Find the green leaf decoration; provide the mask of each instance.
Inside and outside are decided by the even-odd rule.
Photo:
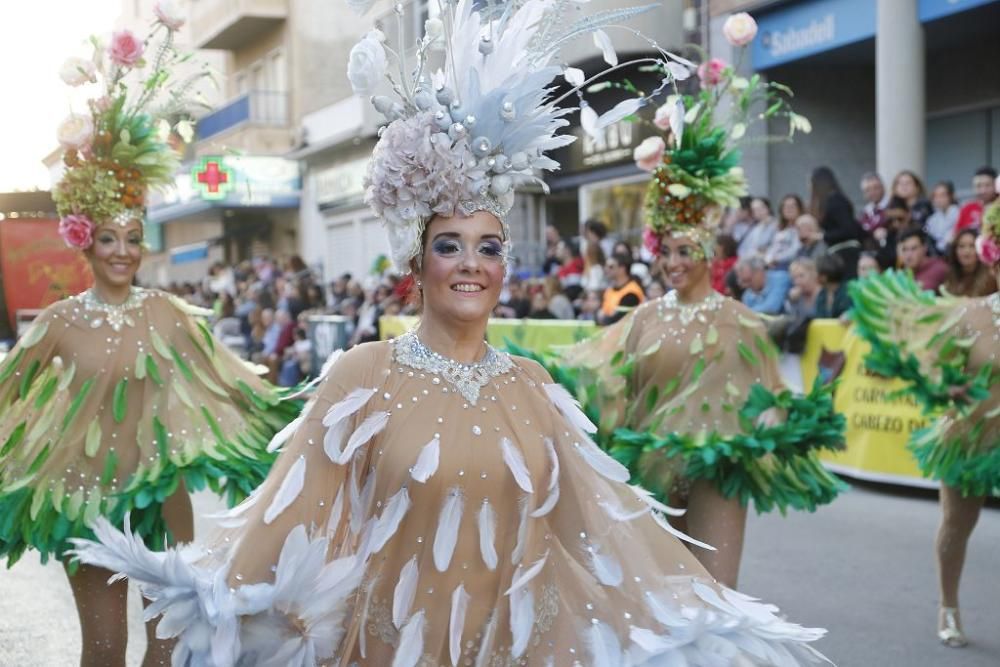
[[[64,370],[58,384],[57,391],[60,392],[66,391],[74,379],[76,371],[76,366],[75,362],[71,362]]]
[[[33,359],[21,379],[19,394],[21,400],[25,399],[36,376],[40,367],[40,359]]]
[[[703,341],[700,335],[697,335],[691,342],[689,348],[689,353],[692,355],[697,355],[702,353],[704,349]]]
[[[208,348],[208,356],[215,356],[215,348],[214,337],[205,324],[201,320],[197,321],[197,325],[203,337]]]
[[[99,451],[102,440],[102,432],[99,421],[95,416],[88,427],[85,438],[85,452],[86,456],[93,458]]]
[[[85,524],[89,525],[93,523],[100,514],[102,499],[102,493],[98,487],[92,487],[90,494],[83,512],[83,520]]]
[[[57,390],[59,379],[57,376],[53,375],[47,379],[35,399],[34,404],[36,409],[40,409],[50,400]]]
[[[24,335],[20,341],[21,349],[29,349],[34,346],[43,339],[47,332],[49,325],[49,321],[41,321],[35,323]]]
[[[719,334],[718,330],[714,325],[710,325],[707,332],[705,341],[706,345],[710,346],[714,346],[718,342],[719,338]]]
[[[158,365],[153,355],[151,354],[146,354],[145,361],[146,374],[156,385],[162,387],[164,383],[160,373]]]
[[[706,367],[706,363],[704,357],[697,359],[694,365],[692,372],[691,378],[691,382],[694,383],[698,382],[703,374]]]
[[[70,495],[64,511],[66,515],[71,521],[75,521],[78,517],[84,502],[84,492],[82,488],[79,488]]]
[[[88,378],[81,387],[79,392],[70,405],[63,419],[62,430],[64,433],[72,422],[88,395],[95,382],[94,378]]]
[[[168,432],[158,416],[154,416],[152,420],[153,426],[153,436],[155,440],[155,444],[161,456],[165,459],[168,457],[169,449],[169,441]]]
[[[759,328],[763,326],[762,322],[758,320],[754,319],[742,315],[738,315],[738,320],[741,325],[747,328]]]
[[[9,455],[12,450],[20,444],[24,437],[26,431],[27,425],[26,421],[22,421],[15,427],[8,437],[0,451],[0,458],[4,458]]]
[[[675,376],[665,385],[662,391],[663,396],[668,396],[674,393],[680,385],[680,377]]]
[[[211,392],[223,398],[228,398],[228,394],[203,371],[198,366],[194,366],[192,369],[195,375],[201,383],[207,387]]]
[[[175,381],[172,385],[172,389],[184,405],[193,409],[195,406],[191,398],[185,383],[182,381]]]
[[[153,348],[161,357],[168,360],[171,359],[171,355],[169,347],[160,335],[154,330],[150,330],[150,336]]]
[[[147,367],[145,358],[146,354],[140,350],[137,354],[135,365],[135,376],[137,380],[143,380],[146,376],[146,371]]]
[[[658,340],[648,347],[642,352],[641,356],[649,356],[654,354],[660,350],[662,341]]]
[[[51,443],[47,443],[40,453],[35,458],[29,467],[27,472],[27,476],[30,477],[37,473],[48,458],[51,452]]]
[[[189,381],[193,380],[193,374],[188,364],[173,346],[170,347],[170,352],[175,364],[185,378]]]
[[[9,379],[18,367],[25,354],[25,350],[21,348],[14,357],[6,359],[4,364],[0,373],[0,383],[4,382]]]
[[[652,412],[658,402],[660,394],[659,388],[654,385],[646,392],[645,408],[646,412]]]
[[[116,452],[110,449],[105,458],[104,466],[101,478],[101,484],[104,486],[109,486],[114,478],[117,471],[118,459]]]
[[[780,354],[775,346],[760,336],[755,334],[754,338],[757,348],[763,352],[767,356],[773,359],[779,358]]]
[[[737,345],[737,349],[741,357],[750,364],[755,366],[759,364],[759,361],[756,356],[744,342],[738,340]]]
[[[48,490],[41,488],[35,488],[33,493],[29,516],[32,521],[36,521],[42,508],[44,505],[48,495]]]
[[[127,406],[127,395],[128,379],[124,376],[117,384],[113,393],[112,411],[115,423],[122,423],[125,417]]]

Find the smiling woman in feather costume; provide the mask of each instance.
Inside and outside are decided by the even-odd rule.
[[[416,75],[389,76],[397,97],[375,96],[374,105],[388,117],[368,174],[368,201],[387,226],[394,258],[422,294],[424,313],[419,329],[396,340],[359,346],[337,359],[299,423],[271,444],[284,448],[268,480],[244,504],[224,516],[221,533],[211,547],[155,555],[105,522],[98,528],[99,543],[78,541],[80,559],[119,571],[141,584],[163,636],[179,637],[174,665],[371,665],[401,667],[456,665],[796,665],[824,660],[809,644],[825,633],[786,622],[768,606],[714,583],[662,516],[673,511],[628,483],[629,471],[602,452],[588,436],[594,429],[574,401],[537,363],[491,348],[483,339],[507,267],[509,231],[505,222],[516,185],[558,165],[543,154],[572,140],[556,134],[566,113],[547,91],[565,71],[556,59],[560,43],[581,35],[611,49],[604,31],[637,12],[625,10],[576,19],[577,5],[567,0],[532,0],[525,3],[441,3],[442,25],[430,26],[416,53]],[[368,94],[393,57],[374,33],[355,48],[349,74],[357,90]],[[439,30],[446,45],[445,69],[426,80],[421,73],[424,53]]]

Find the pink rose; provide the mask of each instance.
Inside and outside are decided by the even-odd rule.
[[[638,167],[646,171],[653,172],[661,163],[666,147],[666,145],[662,137],[657,136],[647,138],[634,149],[633,157]]]
[[[981,234],[976,238],[975,246],[980,260],[987,265],[992,266],[1000,262],[1000,246],[995,239],[986,234]]]
[[[644,247],[655,257],[659,257],[661,252],[661,240],[660,235],[656,233],[651,227],[645,227],[643,231],[642,238]]]
[[[120,66],[126,66],[130,67],[134,65],[139,61],[143,54],[144,48],[144,44],[135,34],[128,30],[124,30],[113,33],[110,45],[108,51],[109,56],[114,63]]]
[[[659,107],[656,111],[653,122],[655,126],[662,130],[670,130],[670,116],[675,105],[668,102]]]
[[[153,11],[158,20],[171,31],[176,31],[180,29],[185,22],[185,18],[180,9],[172,0],[159,0],[155,5]]]
[[[723,33],[728,42],[735,47],[743,47],[750,43],[756,36],[758,29],[756,22],[747,12],[741,12],[728,17],[723,26]]]
[[[58,230],[60,235],[69,247],[83,250],[88,248],[92,245],[94,225],[88,217],[81,214],[72,214],[66,216],[60,220]]]
[[[717,58],[713,58],[708,61],[701,64],[697,70],[697,74],[701,82],[702,88],[707,88],[718,85],[722,81],[723,73],[728,65],[722,60]]]

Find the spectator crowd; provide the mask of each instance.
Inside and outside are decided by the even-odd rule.
[[[747,197],[723,216],[710,269],[713,288],[770,317],[771,334],[786,353],[801,352],[809,322],[815,318],[841,318],[851,307],[846,284],[851,280],[893,267],[909,269],[925,289],[966,296],[983,296],[996,290],[996,282],[978,258],[974,247],[984,207],[997,200],[997,171],[983,166],[972,175],[973,199],[960,206],[952,182],[939,182],[930,191],[912,170],[896,173],[889,188],[878,173],[865,174],[858,185],[865,205],[857,212],[831,169],[821,166],[812,172],[806,198],[793,193],[783,197],[776,208],[763,196]],[[307,326],[309,315],[338,315],[344,317],[348,346],[378,339],[381,316],[415,314],[418,308],[410,282],[395,275],[381,256],[367,276],[340,275],[326,284],[296,255],[282,262],[260,257],[231,267],[218,262],[200,283],[171,284],[167,289],[192,303],[214,310],[216,335],[245,358],[267,367],[271,381],[290,387],[318,373]],[[551,224],[545,234],[545,257],[540,272],[508,271],[496,317],[589,320],[601,326],[612,324],[643,301],[659,297],[668,290],[663,269],[640,243],[635,249],[625,240],[615,238],[603,223],[594,219],[585,223],[581,238],[563,238]]]

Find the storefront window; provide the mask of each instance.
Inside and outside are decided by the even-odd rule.
[[[643,204],[649,176],[643,174],[623,179],[594,183],[582,187],[580,191],[581,217],[584,221],[594,219],[603,222],[614,236],[629,243],[634,247],[640,244],[643,224]]]

